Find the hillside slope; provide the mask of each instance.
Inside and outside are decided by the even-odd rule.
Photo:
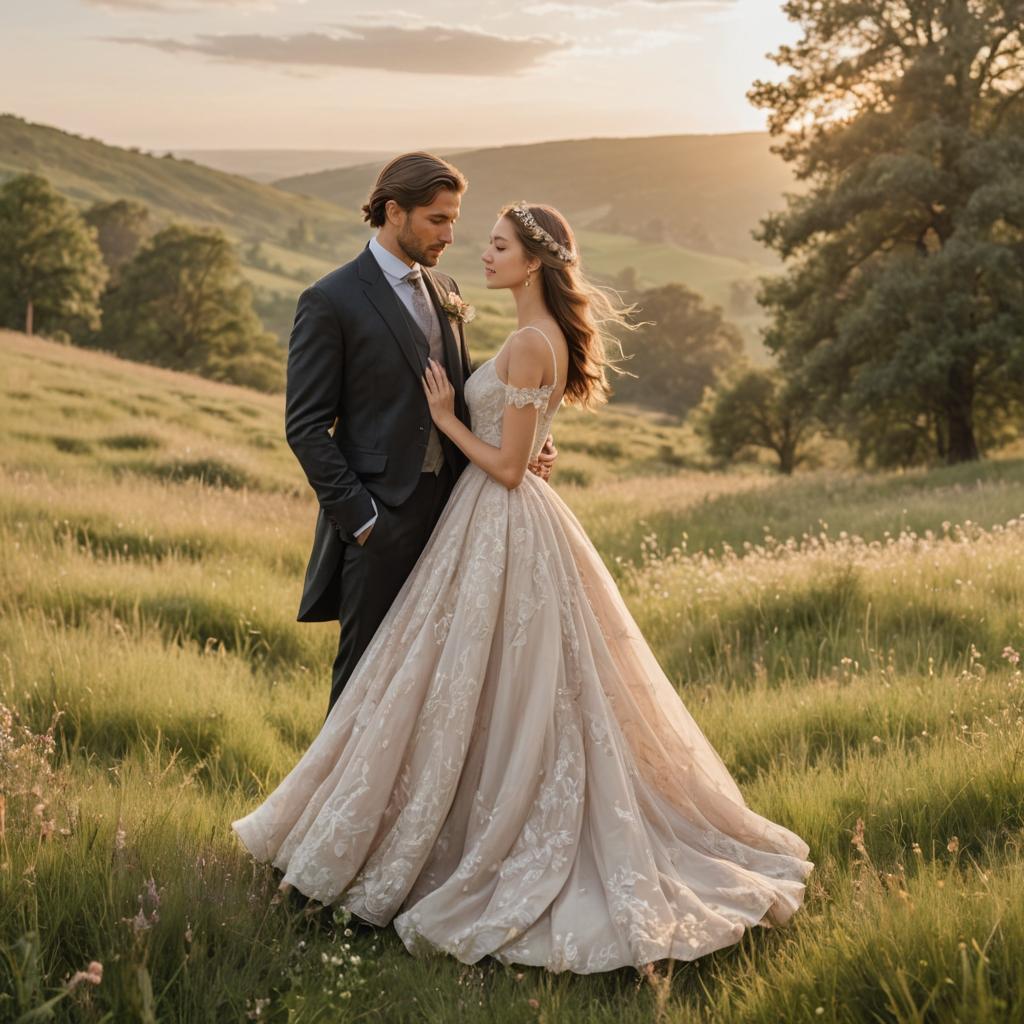
[[[790,170],[769,149],[769,137],[761,132],[726,135],[692,135],[561,141],[459,152],[456,162],[471,182],[463,204],[463,229],[484,238],[500,205],[522,198],[550,203],[562,209],[580,227],[657,242],[668,242],[709,254],[770,263],[772,258],[749,234],[767,212],[781,206],[784,192],[797,188]],[[284,189],[355,208],[364,202],[378,167],[368,164],[283,179],[277,183]]]
[[[166,480],[200,479],[265,492],[283,491],[306,498],[312,496],[300,467],[285,443],[283,398],[125,359],[107,353],[65,345],[0,329],[0,436],[8,466],[69,472],[87,455],[91,470],[117,478],[127,474]],[[567,409],[559,416],[560,478],[564,483],[587,484],[678,467],[693,456],[692,434],[666,417],[629,406],[615,406],[599,416]],[[110,442],[111,435],[128,440]]]
[[[301,219],[329,221],[362,233],[361,222],[356,215],[322,200],[307,198],[185,160],[153,157],[135,150],[111,146],[3,113],[0,117],[0,182],[28,170],[46,176],[58,190],[81,205],[129,197],[147,204],[158,221],[183,220],[221,226],[237,237],[249,239],[280,238]]]
[[[764,313],[752,302],[759,277],[776,269],[768,254],[748,238],[750,226],[779,199],[789,173],[768,151],[765,135],[738,135],[572,141],[461,152],[456,157],[471,180],[454,244],[442,267],[457,278],[467,298],[482,310],[475,332],[479,343],[490,353],[509,330],[510,298],[485,291],[479,255],[500,203],[524,195],[557,203],[569,214],[578,231],[585,268],[607,281],[633,267],[639,288],[680,281],[723,310],[741,330],[748,355],[760,363],[768,359],[759,338]],[[277,188],[185,160],[155,157],[0,114],[0,182],[25,170],[43,174],[65,195],[81,205],[120,198],[138,199],[150,208],[158,225],[177,220],[217,226],[242,245],[240,253],[264,323],[283,341],[288,337],[298,294],[305,285],[358,253],[369,233],[358,211],[379,168],[377,163],[286,180]],[[304,220],[305,238],[292,230]]]
[[[223,172],[243,176],[262,183],[269,183],[281,178],[385,160],[391,154],[380,151],[325,149],[196,149],[174,150],[174,156],[179,159],[192,161]]]

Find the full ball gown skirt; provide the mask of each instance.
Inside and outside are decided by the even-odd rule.
[[[471,464],[461,476],[427,546],[314,742],[264,803],[232,826],[253,856],[282,870],[286,881],[313,900],[346,907],[367,922],[393,926],[412,954],[442,950],[469,964],[489,954],[503,962],[588,973],[671,958],[689,961],[738,941],[748,926],[785,923],[801,904],[812,864],[802,838],[748,808],[735,782],[659,666],[593,545],[572,513],[547,484],[530,474],[511,491]],[[546,408],[552,389],[514,389],[500,380],[491,360],[470,376],[466,391],[475,433],[498,445],[505,402],[538,406],[537,453],[558,408]]]

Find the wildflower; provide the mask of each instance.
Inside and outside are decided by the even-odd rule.
[[[957,836],[953,836],[947,844],[947,850],[951,853],[956,854],[959,849],[959,841]]]
[[[144,888],[138,897],[139,910],[133,918],[121,919],[130,925],[135,936],[139,937],[153,927],[160,919],[159,911],[160,897],[154,878],[150,878],[145,883]]]
[[[864,841],[865,826],[862,817],[856,820],[855,828],[850,842],[861,856],[867,857],[866,847]]]
[[[247,1018],[251,1020],[256,1020],[261,1018],[264,1009],[270,1005],[271,1000],[268,998],[257,998],[251,1001],[251,1007],[246,1014]],[[247,1006],[250,1005],[250,1001],[247,999]]]
[[[103,966],[101,962],[95,961],[91,961],[85,971],[77,971],[67,983],[67,987],[68,991],[73,991],[79,984],[84,983],[94,985],[98,985],[102,982]]]
[[[540,1005],[538,999],[532,998],[527,1001],[529,1006],[534,1009],[539,1009]]]

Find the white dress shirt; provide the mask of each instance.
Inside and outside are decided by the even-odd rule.
[[[402,279],[411,272],[420,272],[421,278],[418,287],[430,308],[431,302],[422,280],[422,267],[415,262],[410,266],[390,252],[375,237],[370,240],[369,248],[389,283],[415,322],[420,322],[413,303],[413,283]]]

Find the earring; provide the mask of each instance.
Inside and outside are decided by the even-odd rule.
[[[531,279],[532,269],[528,269],[525,283],[525,287],[530,287]]]

